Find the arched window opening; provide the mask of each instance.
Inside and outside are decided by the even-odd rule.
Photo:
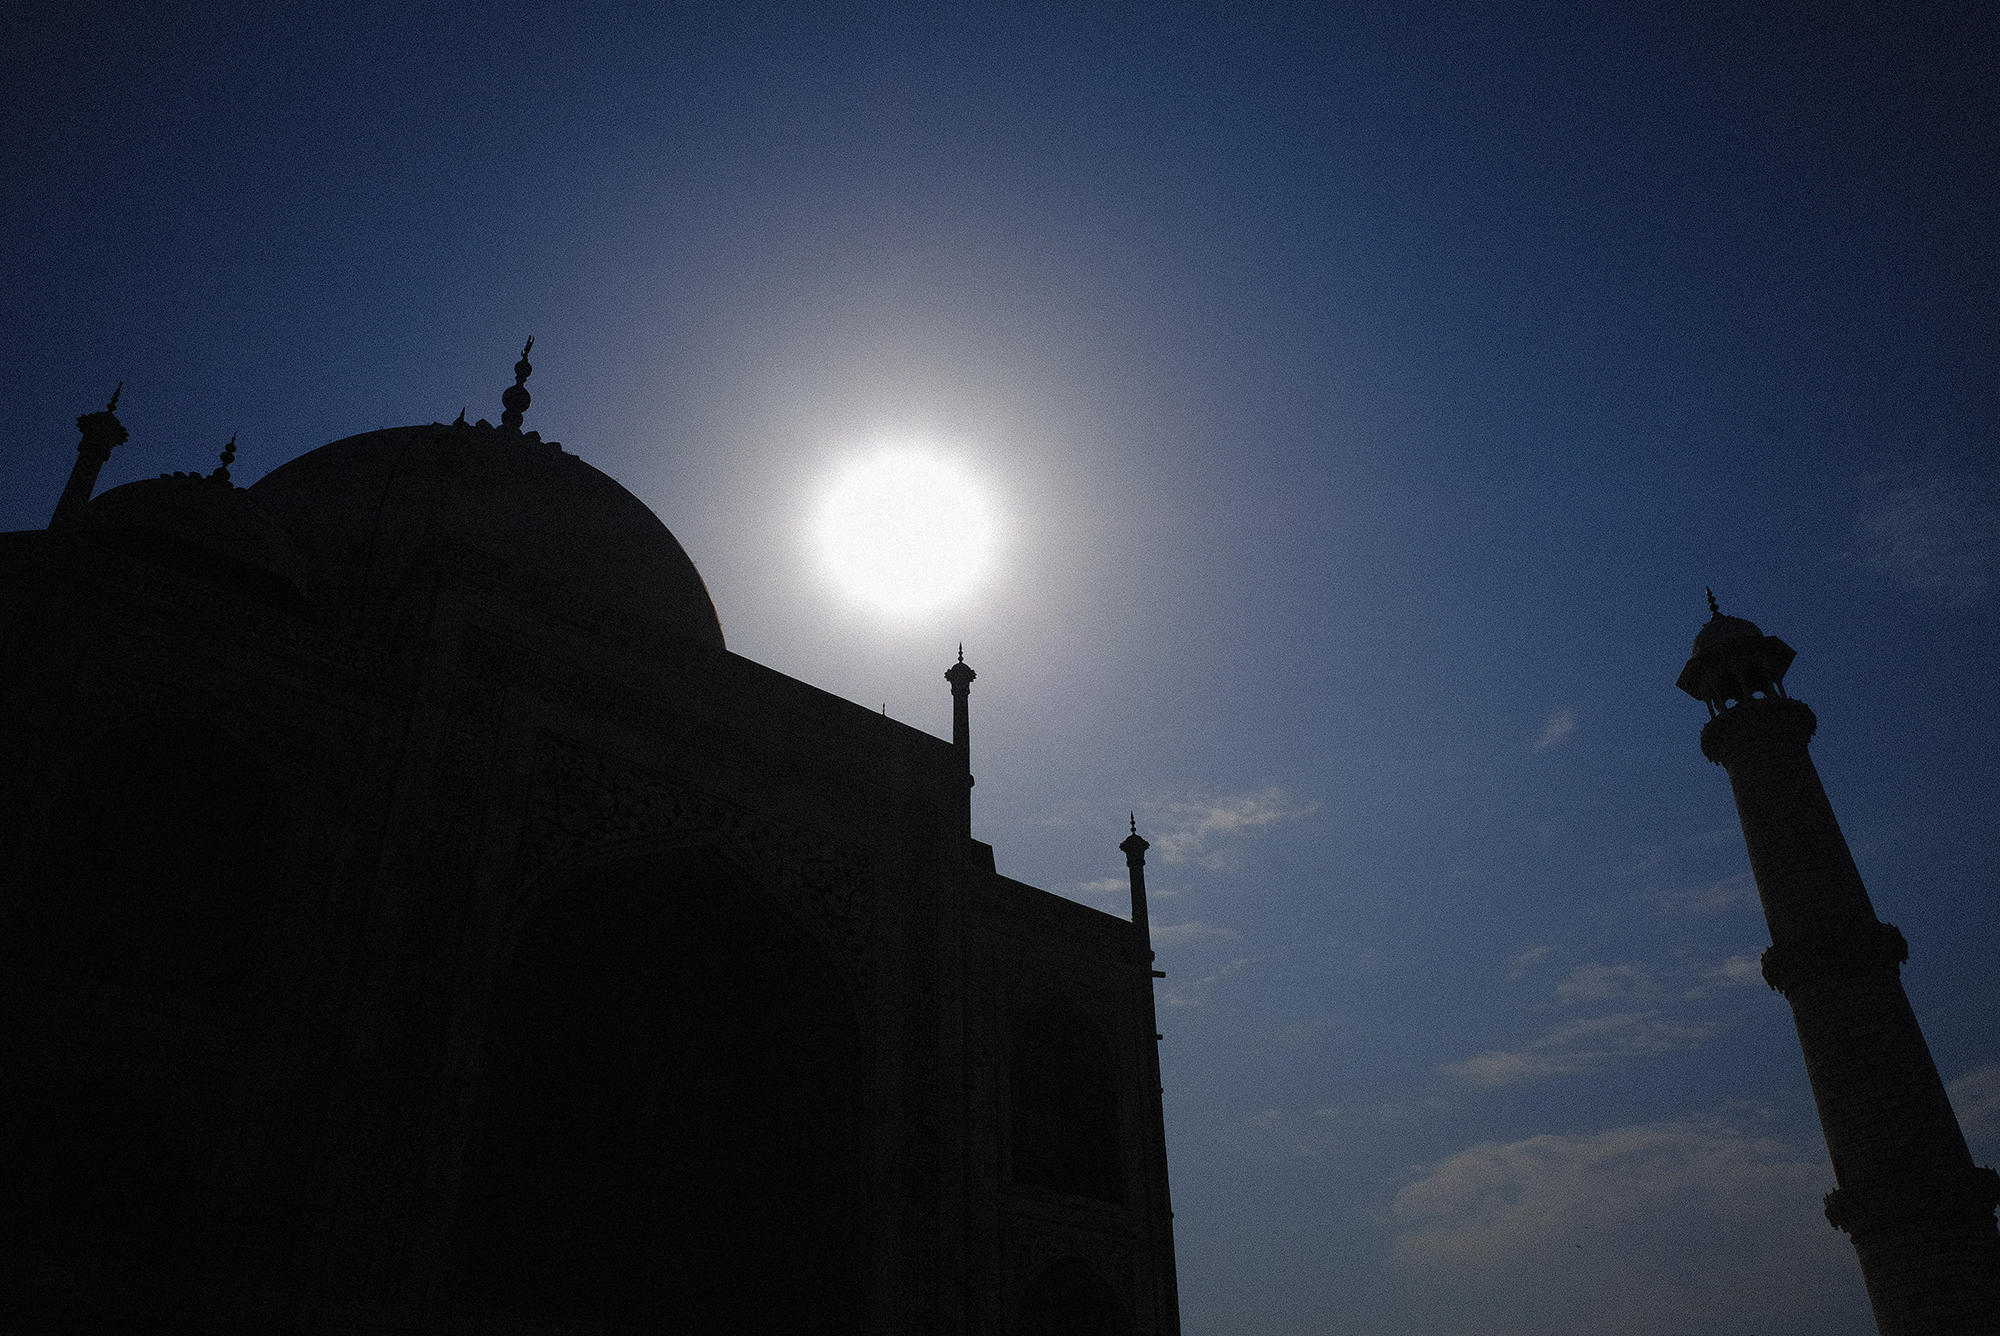
[[[476,1300],[564,1321],[651,1324],[686,1332],[859,1331],[863,1315],[863,1050],[847,999],[820,946],[707,856],[696,854],[608,870],[572,884],[524,930],[491,1025],[473,1156],[461,1201],[460,1233],[467,1284]]]
[[[22,963],[223,1008],[245,1007],[280,862],[287,808],[282,788],[267,767],[219,728],[197,718],[171,718],[118,730],[98,740],[72,771],[44,827],[33,839],[0,917],[0,950]]]
[[[1110,1048],[1094,1025],[1058,1001],[1025,1011],[1012,1026],[1010,1062],[1011,1156],[1013,1181],[1117,1204],[1125,1200],[1119,1131],[1118,1099]]]
[[[1124,1303],[1110,1286],[1086,1263],[1075,1257],[1058,1260],[1043,1268],[1022,1296],[1016,1327],[1017,1336],[1131,1336],[1132,1324]]]

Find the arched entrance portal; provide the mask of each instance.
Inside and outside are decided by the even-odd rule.
[[[853,1331],[860,1327],[863,1285],[863,1049],[850,1005],[821,948],[711,853],[695,849],[591,872],[566,885],[524,929],[496,1009],[460,1223],[468,1284],[484,1301],[553,1318],[653,1325],[678,1332]]]

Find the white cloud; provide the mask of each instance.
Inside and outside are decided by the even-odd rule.
[[[1669,911],[1689,913],[1717,913],[1757,903],[1757,892],[1752,872],[1744,871],[1694,886],[1677,888],[1660,893],[1660,905]]]
[[[1589,1135],[1543,1135],[1509,1143],[1485,1142],[1447,1157],[1397,1193],[1385,1216],[1398,1264],[1422,1276],[1419,1292],[1441,1326],[1459,1320],[1489,1336],[1520,1333],[1661,1336],[1697,1331],[1809,1330],[1860,1334],[1873,1329],[1850,1246],[1821,1216],[1821,1196],[1831,1185],[1831,1171],[1814,1152],[1717,1122],[1687,1120],[1617,1128]]]
[[[1247,956],[1231,959],[1217,970],[1188,982],[1165,990],[1160,997],[1161,1004],[1171,1007],[1198,1007],[1208,1005],[1208,992],[1213,985],[1240,972],[1262,957]]]
[[[1448,1077],[1473,1086],[1491,1088],[1547,1077],[1590,1071],[1622,1059],[1696,1048],[1717,1028],[1712,1026],[1692,1025],[1665,1019],[1657,1009],[1581,1019],[1558,1026],[1520,1050],[1493,1050],[1439,1069]]]
[[[1160,830],[1151,837],[1153,848],[1164,863],[1191,861],[1217,871],[1234,865],[1234,850],[1226,846],[1271,826],[1318,812],[1320,803],[1296,800],[1286,789],[1273,785],[1256,791],[1222,796],[1194,795],[1187,800],[1150,805],[1149,815]]]
[[[1613,1000],[1628,1000],[1656,994],[1659,988],[1651,973],[1641,964],[1625,964],[1610,966],[1589,964],[1574,968],[1569,975],[1553,992],[1556,999],[1567,1004]]]
[[[1239,938],[1238,932],[1228,928],[1196,921],[1190,921],[1176,924],[1153,926],[1150,933],[1152,941],[1157,943],[1223,939],[1230,940]]]
[[[1974,1068],[1948,1084],[1948,1091],[1963,1132],[1974,1153],[1975,1160],[1989,1164],[2000,1160],[2000,1063],[1989,1063]]]
[[[1724,986],[1740,986],[1764,982],[1761,967],[1761,956],[1756,954],[1733,955],[1721,964],[1705,972],[1705,977]]]
[[[1078,884],[1077,889],[1085,894],[1102,895],[1128,892],[1130,888],[1129,876],[1112,876]]]
[[[1913,589],[1936,596],[1949,605],[1967,604],[1986,592],[2000,566],[2000,508],[1994,504],[1991,485],[1968,475],[1942,475],[1916,480],[1906,475],[1892,480],[1859,518],[1855,527],[1855,546],[1848,555],[1864,567],[1889,574]]]
[[[1528,949],[1513,959],[1506,977],[1508,981],[1516,980],[1523,976],[1530,968],[1538,964],[1552,952],[1553,947],[1549,945],[1539,945]]]
[[[1568,738],[1577,728],[1578,721],[1574,709],[1565,707],[1550,713],[1540,734],[1531,744],[1533,750],[1540,751],[1556,745]]]

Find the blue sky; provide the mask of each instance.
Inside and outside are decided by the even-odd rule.
[[[323,441],[384,425],[497,415],[521,340],[538,336],[529,420],[653,505],[702,568],[735,651],[939,733],[950,727],[942,670],[961,639],[973,664],[977,827],[1009,874],[1113,910],[1124,812],[1152,839],[1165,1077],[1185,1320],[1190,1333],[1863,1333],[1872,1329],[1850,1251],[1817,1210],[1831,1181],[1785,1005],[1754,974],[1764,934],[1724,776],[1698,754],[1702,708],[1673,689],[1709,586],[1800,653],[1787,684],[1820,713],[1816,758],[1880,912],[1910,938],[1909,993],[1982,1163],[2000,1156],[2000,897],[1995,897],[2000,367],[2000,43],[1986,6],[1251,5],[457,6],[20,6],[4,17],[2,525],[43,525],[74,455],[73,419],[127,381],[111,482],[210,463],[234,432],[243,482]],[[805,549],[806,515],[843,459],[881,439],[926,439],[988,481],[1008,519],[1006,557],[976,597],[929,617],[886,623],[842,601]]]

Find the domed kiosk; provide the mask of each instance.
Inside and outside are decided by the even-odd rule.
[[[94,490],[98,471],[127,434],[111,406],[82,418],[78,462],[49,530],[0,535],[0,982],[12,1070],[0,1098],[0,1325],[11,1331],[304,1330],[684,1333],[995,1331],[1179,1331],[1140,839],[1127,839],[1135,913],[1117,918],[1004,877],[971,831],[968,664],[952,663],[936,737],[730,653],[697,568],[657,515],[607,475],[528,430],[525,349],[498,426],[464,420],[367,432],[311,450],[242,489],[221,469]]]
[[[123,484],[94,498],[74,516],[73,531],[157,564],[177,569],[271,605],[295,611],[305,611],[307,579],[285,530],[264,508],[227,480],[227,463],[215,475],[175,474]]]

